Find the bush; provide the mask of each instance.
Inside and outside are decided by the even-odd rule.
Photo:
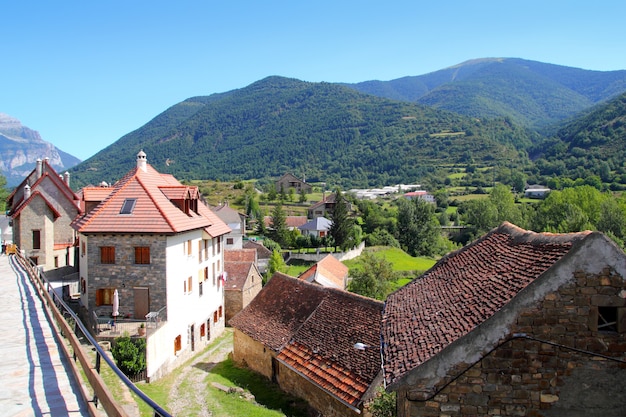
[[[124,336],[116,339],[112,348],[112,355],[119,369],[128,376],[134,376],[146,369],[146,340],[143,338],[132,339],[128,336]]]

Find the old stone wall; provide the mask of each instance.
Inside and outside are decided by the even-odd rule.
[[[593,275],[577,271],[574,282],[546,295],[542,301],[519,312],[509,337],[477,363],[459,365],[448,374],[446,385],[429,394],[418,386],[403,387],[398,393],[399,416],[465,416],[469,415],[512,416],[575,416],[598,417],[626,415],[626,390],[622,387],[626,376],[626,347],[625,328],[620,327],[626,302],[626,286],[622,277],[607,267],[601,274]],[[599,311],[604,313],[607,306],[617,317],[618,331],[598,329]]]
[[[149,289],[150,311],[157,311],[166,306],[166,235],[142,235],[110,234],[108,235],[90,235],[87,257],[89,275],[88,282],[88,304],[91,309],[105,313],[110,310],[112,306],[96,307],[96,290],[100,288],[117,288],[119,293],[121,314],[134,316],[134,287],[145,287]],[[146,246],[150,247],[150,264],[135,264],[135,247]],[[115,264],[101,264],[100,249],[104,246],[115,246]]]
[[[260,343],[254,340],[237,329],[234,329],[233,336],[234,351],[233,352],[233,360],[237,363],[248,367],[258,373],[270,379],[272,378],[272,359],[277,355],[270,349],[265,347]]]
[[[338,417],[358,416],[362,415],[341,402],[316,386],[303,377],[282,364],[280,364],[277,380],[282,390],[295,396],[304,399],[324,417]]]

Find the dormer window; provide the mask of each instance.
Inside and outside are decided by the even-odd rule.
[[[125,199],[125,200],[120,211],[120,214],[132,214],[133,211],[135,206],[136,200],[137,199],[131,198],[127,199]]]

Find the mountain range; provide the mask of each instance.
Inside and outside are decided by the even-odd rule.
[[[568,141],[582,125],[584,117],[594,117],[600,129],[604,106],[626,91],[626,71],[592,71],[513,58],[491,58],[473,60],[428,74],[387,81],[370,81],[354,84],[314,83],[276,76],[268,77],[243,88],[208,96],[192,97],[167,109],[143,126],[121,138],[71,170],[74,186],[116,181],[133,165],[136,153],[142,148],[147,154],[149,162],[162,172],[170,173],[183,180],[202,179],[232,180],[239,179],[267,179],[291,172],[310,181],[321,181],[346,187],[369,186],[420,181],[424,177],[445,175],[443,171],[470,164],[489,168],[506,160],[509,167],[530,170],[538,158],[542,168],[561,163],[553,158],[571,158],[573,152],[579,154],[584,147],[570,145]],[[599,158],[604,154],[597,145],[592,156]]]
[[[22,125],[19,120],[8,115],[0,113],[0,171],[7,180],[7,186],[14,186],[20,183],[24,178],[35,166],[37,159],[48,158],[50,163],[57,172],[63,172],[80,163],[79,159],[56,148],[53,144],[43,140],[38,132]]]

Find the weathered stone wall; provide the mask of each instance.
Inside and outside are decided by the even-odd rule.
[[[626,302],[626,286],[622,277],[607,267],[601,274],[575,273],[575,283],[561,287],[555,292],[549,293],[538,303],[520,311],[508,338],[476,364],[461,365],[448,374],[448,384],[429,394],[418,385],[406,387],[398,391],[399,416],[465,416],[469,415],[512,416],[576,416],[626,416],[626,391],[622,382],[626,379],[626,342],[625,333],[598,331],[598,307],[616,307],[621,319]]]
[[[243,295],[241,291],[237,290],[225,290],[224,293],[225,315],[225,319],[227,324],[232,317],[240,311],[242,310],[243,303],[242,300]]]
[[[87,257],[89,276],[87,280],[88,296],[88,304],[91,309],[102,314],[110,313],[111,306],[96,307],[96,289],[101,288],[117,288],[120,299],[120,309],[122,314],[134,316],[134,287],[145,287],[149,289],[150,311],[157,311],[166,306],[166,266],[166,235],[129,235],[90,235],[87,250]],[[150,264],[136,265],[134,259],[136,246],[150,246]],[[101,264],[100,249],[104,246],[115,246],[115,264]]]
[[[240,331],[234,328],[233,337],[234,348],[233,355],[233,360],[237,363],[241,364],[270,379],[272,378],[272,360],[276,355],[272,350],[265,347]]]
[[[277,380],[282,390],[297,397],[301,398],[307,401],[309,405],[317,410],[325,417],[360,416],[361,414],[344,404],[284,365],[280,363]]]

